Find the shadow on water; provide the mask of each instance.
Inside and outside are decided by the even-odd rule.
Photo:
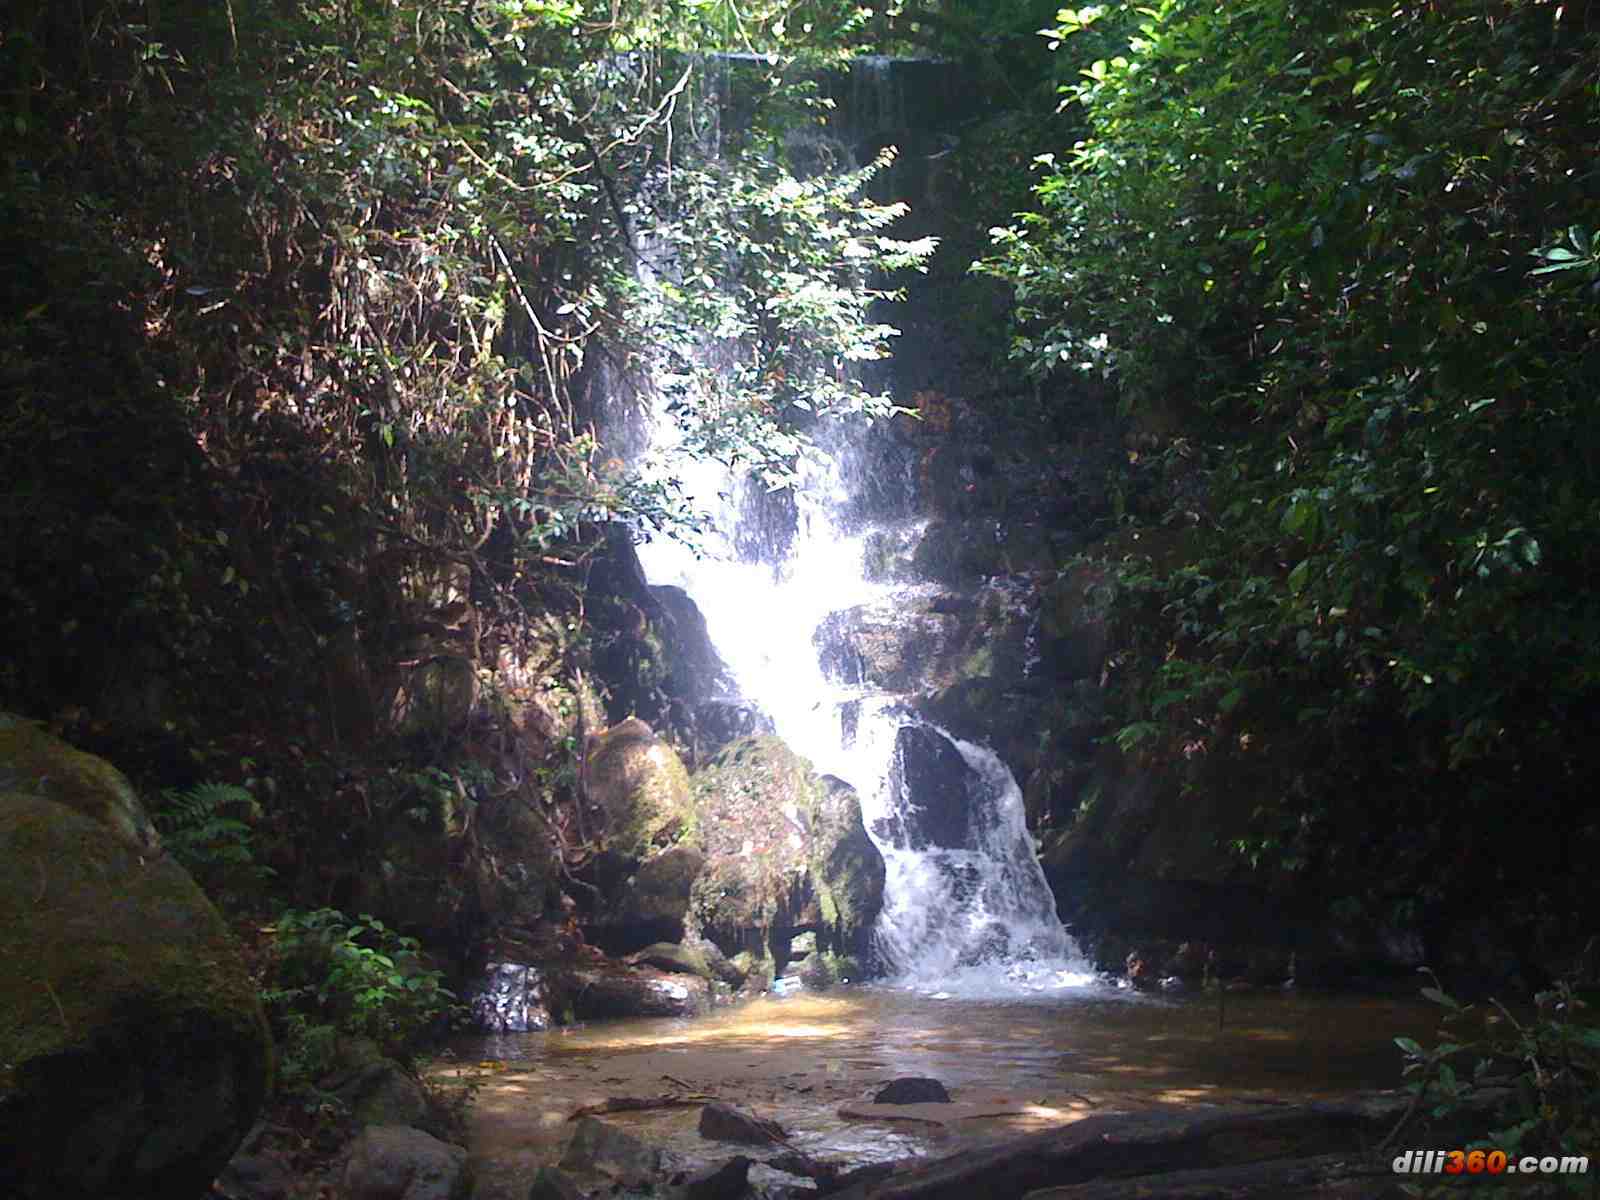
[[[612,1097],[686,1094],[734,1103],[780,1121],[803,1151],[856,1164],[916,1154],[935,1154],[1101,1113],[1158,1104],[1291,1103],[1358,1089],[1397,1086],[1401,1064],[1396,1034],[1428,1039],[1437,1027],[1437,1009],[1408,999],[1267,991],[1227,994],[1220,1032],[1215,995],[1156,998],[1093,985],[1019,1000],[940,999],[885,987],[842,988],[823,994],[758,1000],[694,1020],[635,1020],[521,1035],[463,1038],[453,1048],[458,1063],[492,1063],[472,1117],[472,1139],[484,1197],[522,1196],[536,1167],[559,1159],[574,1110]],[[909,1074],[943,1081],[966,1118],[939,1125],[913,1120],[857,1120],[840,1114],[891,1079]],[[722,1160],[740,1148],[699,1140],[696,1107],[607,1116],[696,1163]]]

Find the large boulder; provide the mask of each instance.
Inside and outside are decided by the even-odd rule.
[[[589,802],[600,809],[604,819],[603,838],[609,850],[626,860],[642,860],[653,848],[675,842],[689,827],[692,817],[688,772],[677,754],[643,721],[632,717],[593,737],[587,753],[586,789]]]
[[[705,866],[695,881],[690,915],[694,926],[731,955],[747,949],[762,957],[770,946],[786,957],[792,936],[804,929],[820,932],[826,954],[855,956],[865,951],[866,937],[882,905],[884,863],[862,826],[859,800],[846,784],[817,776],[810,764],[773,735],[732,742],[695,776],[695,842],[706,854]]]
[[[222,919],[183,868],[146,845],[122,779],[100,760],[79,754],[58,759],[74,769],[48,780],[50,798],[13,790],[0,795],[0,1028],[0,1194],[24,1199],[201,1197],[247,1133],[271,1085],[271,1043],[255,986]],[[111,781],[106,793],[74,791],[87,780]],[[3,767],[15,778],[17,759]]]
[[[344,1196],[351,1200],[463,1200],[472,1190],[466,1150],[445,1143],[418,1129],[401,1126],[375,1126],[365,1129],[351,1147],[343,1175]]]
[[[126,777],[106,760],[78,750],[47,732],[40,724],[0,712],[0,791],[12,791],[47,798],[89,817],[140,850],[153,855],[160,851],[160,841],[150,818]]]

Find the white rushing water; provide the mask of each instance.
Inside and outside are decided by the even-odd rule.
[[[940,996],[988,996],[1048,991],[1092,981],[1093,973],[1061,927],[1025,821],[1021,791],[1007,766],[989,748],[957,739],[913,715],[897,698],[827,677],[813,636],[825,617],[857,605],[887,599],[906,586],[872,582],[864,574],[864,544],[870,530],[848,530],[841,518],[849,500],[838,463],[824,456],[809,464],[796,498],[797,528],[780,557],[751,561],[739,558],[741,510],[735,480],[718,464],[672,461],[676,441],[670,415],[657,413],[654,453],[678,477],[695,506],[715,518],[701,557],[663,537],[638,547],[648,581],[682,587],[698,605],[743,701],[770,715],[780,736],[818,770],[849,782],[860,796],[868,832],[886,859],[886,898],[874,939],[894,982]],[[959,757],[944,756],[965,789],[966,834],[960,847],[931,845],[907,830],[917,821],[922,800],[897,768],[903,730],[919,728],[944,737]]]

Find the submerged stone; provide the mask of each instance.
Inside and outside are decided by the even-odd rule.
[[[874,1103],[883,1104],[950,1103],[951,1099],[944,1085],[936,1079],[925,1077],[903,1077],[893,1081],[874,1095]]]

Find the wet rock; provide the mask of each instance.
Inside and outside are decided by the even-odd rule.
[[[732,988],[737,989],[743,986],[746,981],[748,973],[725,955],[716,944],[692,933],[684,939],[682,944],[702,956],[715,979]]]
[[[981,781],[950,740],[929,727],[908,725],[897,732],[889,784],[896,798],[893,811],[906,814],[878,833],[889,836],[895,843],[919,851],[931,846],[959,849],[974,845],[974,834],[970,826],[971,794]]]
[[[665,1160],[663,1151],[631,1133],[608,1123],[589,1116],[579,1120],[559,1166],[563,1171],[599,1173],[627,1188],[643,1189],[652,1186],[663,1171]]]
[[[256,987],[222,918],[181,866],[150,848],[124,779],[102,760],[73,751],[56,759],[62,774],[50,777],[51,799],[14,791],[0,792],[0,1071],[0,1193],[23,1200],[115,1195],[200,1196],[238,1148],[270,1088],[271,1046]],[[21,758],[0,758],[0,768],[13,780],[45,767],[30,752]]]
[[[831,678],[850,684],[869,684],[893,692],[907,693],[949,681],[945,677],[960,645],[963,621],[959,616],[931,611],[926,601],[898,598],[885,602],[859,606],[828,615],[819,625],[813,639],[823,671]]]
[[[708,1140],[729,1141],[754,1145],[768,1145],[783,1141],[786,1136],[785,1131],[775,1122],[760,1118],[729,1105],[710,1103],[702,1109],[698,1127],[700,1135]]]
[[[874,1103],[882,1104],[950,1103],[950,1097],[944,1085],[936,1079],[925,1077],[903,1077],[893,1081],[874,1095]]]
[[[747,1195],[749,1184],[748,1175],[753,1160],[743,1156],[737,1156],[719,1165],[706,1168],[678,1184],[668,1193],[676,1200],[740,1200]]]
[[[463,1200],[470,1193],[471,1181],[466,1165],[467,1151],[445,1143],[418,1129],[398,1126],[373,1126],[363,1131],[352,1144],[343,1174],[343,1194],[346,1200]]]
[[[822,777],[823,793],[818,797],[813,812],[813,848],[811,866],[825,935],[821,940],[823,950],[855,961],[843,974],[859,977],[861,965],[869,961],[872,928],[883,903],[886,872],[883,857],[866,832],[859,796],[849,784],[830,776]]]
[[[631,968],[613,964],[598,963],[571,970],[564,981],[566,1003],[576,1020],[606,1019],[649,1016],[683,1017],[702,1014],[711,1007],[712,993],[708,980],[698,976],[669,973],[646,967]]]
[[[688,827],[691,809],[688,774],[677,754],[642,721],[632,717],[596,736],[588,752],[588,799],[604,812],[604,836],[613,851],[627,859],[644,859],[653,847],[671,842]]]
[[[771,718],[757,708],[737,702],[723,701],[706,701],[695,707],[695,720],[702,753],[712,753],[740,738],[774,734],[777,728]]]
[[[1211,947],[1202,942],[1190,941],[1181,944],[1169,961],[1168,966],[1169,971],[1180,979],[1189,982],[1197,981],[1203,978],[1214,964],[1215,954]]]
[[[476,1026],[484,1032],[527,1032],[548,1029],[552,1024],[546,980],[540,968],[513,962],[501,962],[488,964],[478,989],[468,1003]]]
[[[631,965],[643,965],[653,967],[664,972],[693,975],[708,979],[713,975],[704,955],[696,949],[682,944],[666,943],[656,943],[630,956],[625,960]]]
[[[527,1200],[585,1200],[586,1192],[564,1171],[556,1167],[542,1166],[534,1177]]]
[[[1147,958],[1137,949],[1128,953],[1124,962],[1125,975],[1129,983],[1137,989],[1146,990],[1156,987],[1159,981],[1158,973]]]

